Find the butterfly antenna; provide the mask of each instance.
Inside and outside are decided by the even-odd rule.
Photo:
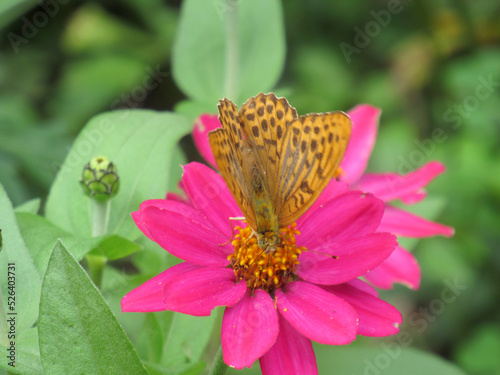
[[[325,253],[313,250],[305,249],[298,246],[294,244],[292,245],[287,245],[293,248],[301,250],[301,254],[304,251],[306,251],[322,255],[329,257],[330,257],[333,259],[339,259],[339,257],[337,256]]]
[[[329,257],[331,257],[333,259],[339,259],[339,256],[337,256],[321,252],[307,249],[305,251],[314,253],[322,255]],[[300,249],[301,248],[293,244],[293,247]]]

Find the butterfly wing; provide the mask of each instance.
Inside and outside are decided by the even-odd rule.
[[[335,112],[305,115],[298,118],[296,111],[284,98],[278,98],[273,94],[261,94],[251,98],[242,106],[238,114],[235,104],[226,99],[220,101],[219,110],[222,129],[209,133],[210,143],[220,171],[251,227],[256,229],[256,220],[251,195],[251,173],[255,167],[263,177],[266,189],[276,210],[280,227],[288,226],[297,220],[314,202],[322,191],[334,176],[345,152],[351,131],[351,121],[344,112]]]
[[[277,98],[274,93],[265,94],[261,93],[254,97],[250,98],[242,106],[239,113],[239,120],[245,139],[254,151],[254,158],[256,166],[265,178],[266,188],[275,204],[279,198],[278,195],[278,182],[280,171],[280,153],[288,124],[292,122],[298,118],[295,108],[291,107],[285,98]]]
[[[219,106],[219,117],[222,127],[209,133],[209,142],[219,169],[230,191],[250,226],[255,229],[256,225],[255,214],[252,205],[250,191],[244,174],[242,148],[244,143],[241,128],[238,119],[238,112],[236,106],[230,101],[226,99],[220,101]]]
[[[339,111],[326,113],[305,115],[294,121],[287,127],[280,153],[278,193],[279,199],[277,207],[279,223],[280,227],[288,226],[297,220],[314,202],[322,191],[334,176],[339,166],[345,152],[351,132],[351,121],[348,115]]]

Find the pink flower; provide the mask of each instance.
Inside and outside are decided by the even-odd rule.
[[[405,237],[425,237],[437,235],[452,236],[454,232],[453,228],[438,223],[432,222],[399,208],[393,206],[388,202],[398,199],[407,204],[417,203],[426,197],[425,187],[432,179],[444,172],[445,168],[440,162],[430,162],[419,169],[404,175],[393,173],[384,173],[380,174],[370,173],[364,173],[377,136],[378,122],[381,110],[371,106],[362,104],[352,109],[348,113],[353,123],[351,138],[341,165],[342,172],[340,180],[349,184],[351,189],[369,192],[386,202],[384,214],[378,231],[392,233]],[[375,286],[386,289],[391,288],[394,283],[402,283],[413,289],[419,289],[421,275],[419,266],[414,256],[399,245],[389,258],[378,267],[363,277],[369,280]],[[212,166],[217,167],[208,142],[208,132],[221,126],[217,115],[202,115],[196,123],[193,132],[194,142],[202,155]]]
[[[281,229],[281,243],[274,252],[267,254],[259,249],[249,227],[235,227],[236,235],[230,244],[232,233],[229,218],[241,216],[241,212],[220,175],[202,164],[191,163],[184,167],[182,186],[188,200],[169,199],[144,201],[138,212],[132,214],[137,225],[145,235],[184,262],[167,270],[133,290],[122,299],[122,311],[127,312],[143,312],[169,310],[197,316],[208,316],[216,306],[225,306],[221,332],[224,363],[239,369],[250,365],[259,358],[263,374],[286,373],[318,374],[311,340],[330,345],[348,344],[355,339],[357,334],[369,336],[384,336],[397,333],[402,316],[394,307],[381,300],[373,288],[358,278],[379,265],[393,252],[397,245],[396,237],[388,233],[375,233],[384,215],[384,203],[372,195],[349,190],[347,184],[340,182],[330,184],[310,209],[292,226]]]
[[[453,228],[427,220],[402,209],[392,206],[388,202],[398,199],[404,203],[409,204],[417,203],[426,197],[425,186],[437,176],[445,171],[444,165],[435,161],[429,163],[416,170],[405,175],[393,173],[364,173],[377,136],[378,122],[381,110],[368,105],[359,105],[348,112],[353,123],[351,138],[341,165],[342,172],[340,180],[348,183],[352,189],[369,192],[386,202],[384,214],[378,231],[394,233],[399,236],[408,237],[427,237],[437,235],[452,236],[454,232]],[[391,288],[393,284],[397,282],[402,283],[414,289],[419,289],[421,273],[417,262],[412,253],[399,246],[381,266],[364,276],[374,285],[381,288]]]
[[[194,125],[193,133],[193,138],[194,142],[202,157],[212,166],[217,169],[217,164],[209,143],[208,133],[211,131],[221,127],[221,124],[217,115],[202,114],[196,121]]]

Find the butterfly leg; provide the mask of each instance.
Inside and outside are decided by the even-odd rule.
[[[249,267],[267,250],[263,249],[262,249],[257,255],[248,265]],[[247,239],[245,242],[245,244],[253,237],[255,236],[257,239],[257,232],[255,232],[252,228],[252,233]],[[268,265],[269,267],[269,262],[270,258],[268,256]]]
[[[229,217],[229,221],[232,233],[232,234],[230,238],[226,243],[220,244],[219,245],[219,246],[223,246],[227,244],[231,243],[234,238],[234,227],[233,229],[232,221],[238,221],[245,220],[245,217]]]

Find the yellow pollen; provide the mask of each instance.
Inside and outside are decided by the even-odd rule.
[[[341,176],[344,175],[344,172],[342,168],[340,167],[339,166],[337,170],[336,170],[334,174],[334,178],[337,179]]]
[[[234,229],[236,234],[232,243],[235,252],[226,258],[231,261],[230,265],[233,269],[237,279],[246,281],[248,287],[252,289],[263,289],[270,293],[281,287],[295,278],[295,268],[299,264],[298,257],[302,252],[306,250],[304,247],[297,247],[295,237],[300,234],[295,223],[289,227],[281,228],[279,232],[279,238],[280,242],[274,252],[267,252],[258,247],[256,235],[249,226],[243,228],[238,226]]]

